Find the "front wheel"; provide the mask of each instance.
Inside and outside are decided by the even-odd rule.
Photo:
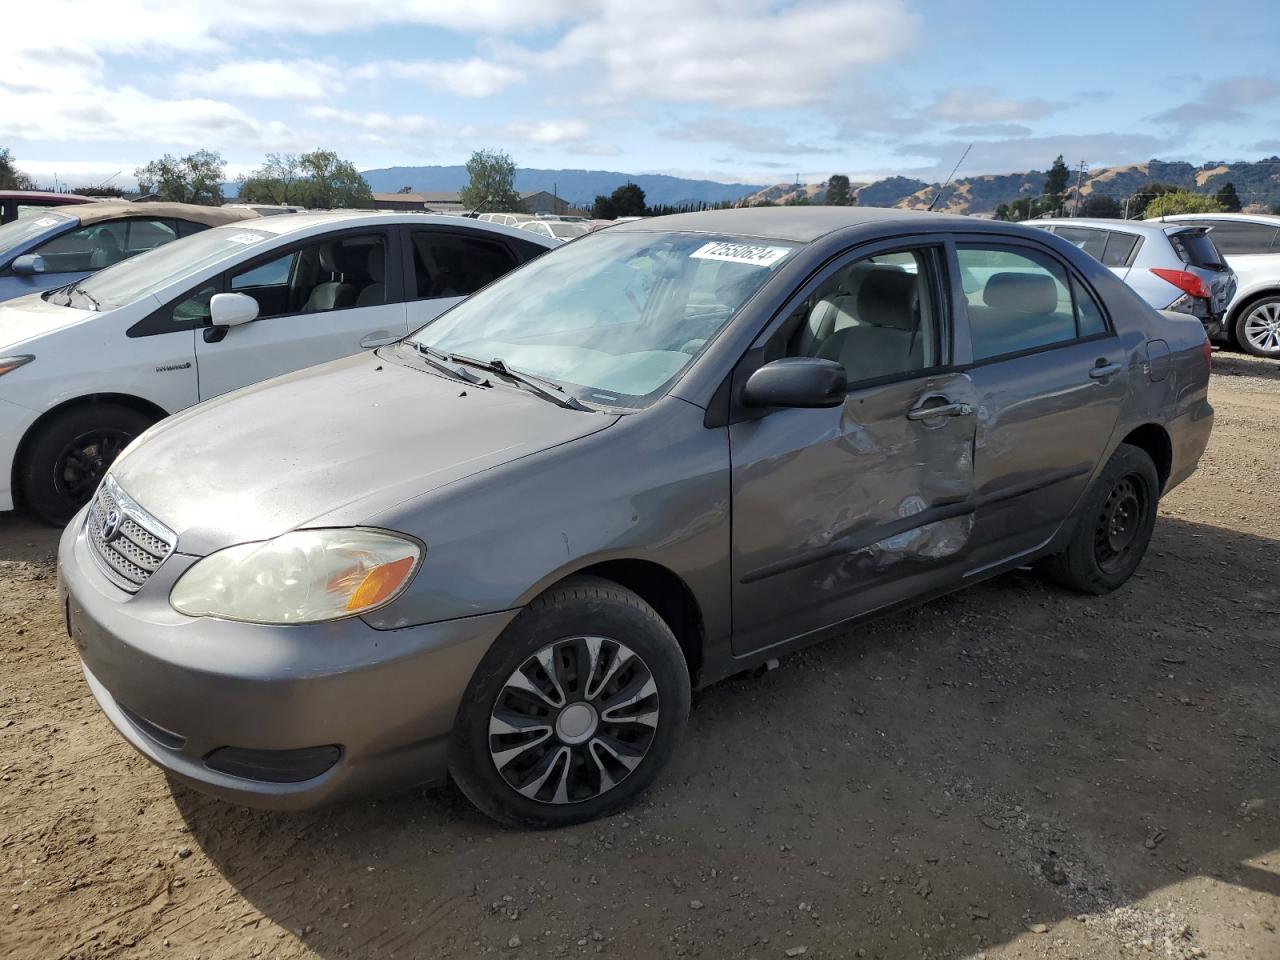
[[[93,494],[112,463],[128,444],[152,424],[152,418],[135,409],[117,404],[99,403],[72,408],[56,414],[46,423],[41,425],[26,447],[17,471],[18,486],[24,506],[41,521],[54,526],[64,525]]]
[[[1076,526],[1066,550],[1048,561],[1046,567],[1051,576],[1063,584],[1083,592],[1098,595],[1113,591],[1129,579],[1141,561],[1150,540],[1156,519],[1160,489],[1158,473],[1150,456],[1139,447],[1121,443],[1087,492],[1076,522]]]
[[[1247,306],[1238,317],[1235,326],[1235,339],[1241,349],[1254,356],[1269,358],[1280,358],[1280,296],[1272,296],[1257,301]]]
[[[539,597],[517,616],[482,660],[466,692],[456,720],[450,751],[450,773],[462,792],[486,815],[512,826],[542,828],[572,825],[614,813],[629,805],[651,783],[673,751],[686,724],[690,700],[689,674],[681,649],[667,624],[636,594],[604,579],[580,576],[568,580]]]

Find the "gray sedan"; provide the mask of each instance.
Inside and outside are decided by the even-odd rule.
[[[580,239],[499,280],[396,344],[253,386],[160,422],[130,447],[62,537],[58,562],[69,627],[94,696],[125,739],[180,781],[239,803],[289,809],[446,778],[489,815],[511,824],[554,827],[612,813],[632,801],[657,775],[685,729],[691,691],[852,628],[858,622],[1036,561],[1061,582],[1094,595],[1120,587],[1137,568],[1153,530],[1159,497],[1192,474],[1209,438],[1208,345],[1195,317],[1157,313],[1093,258],[1044,230],[888,209],[785,208],[710,212],[643,220]]]

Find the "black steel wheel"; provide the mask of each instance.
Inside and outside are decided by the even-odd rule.
[[[1046,565],[1051,575],[1064,584],[1087,593],[1100,594],[1112,591],[1128,580],[1142,560],[1154,529],[1160,491],[1159,476],[1150,456],[1137,446],[1121,444],[1090,487],[1075,520],[1075,528],[1065,551],[1049,560]]]

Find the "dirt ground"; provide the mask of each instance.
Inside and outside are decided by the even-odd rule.
[[[1280,958],[1280,503],[1280,366],[1219,353],[1212,394],[1219,420],[1198,475],[1166,499],[1148,558],[1130,586],[1103,599],[1076,597],[1021,571],[788,658],[770,674],[722,683],[697,697],[687,740],[646,800],[629,814],[557,833],[517,833],[494,827],[449,788],[296,816],[246,811],[170,785],[115,734],[87,691],[55,603],[54,533],[0,514],[0,957],[358,958],[533,957],[1078,958],[1162,957]]]

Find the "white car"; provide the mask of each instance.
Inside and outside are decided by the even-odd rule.
[[[538,219],[520,223],[519,228],[539,236],[551,238],[560,242],[567,242],[591,231],[586,224],[544,219]]]
[[[527,214],[503,213],[481,213],[475,218],[481,221],[510,226],[517,226],[527,221],[534,219],[531,215]]]
[[[1225,328],[1242,350],[1259,357],[1280,358],[1280,215],[1222,213],[1173,215],[1163,218],[1167,222],[1211,227],[1210,237],[1237,276],[1238,288],[1227,309]]]
[[[125,445],[155,421],[198,402],[281,374],[397,341],[467,295],[556,245],[555,241],[512,228],[466,218],[356,212],[326,212],[266,218],[210,229],[145,253],[74,283],[0,304],[0,511],[20,504],[48,523],[64,522],[91,496],[108,466]]]

